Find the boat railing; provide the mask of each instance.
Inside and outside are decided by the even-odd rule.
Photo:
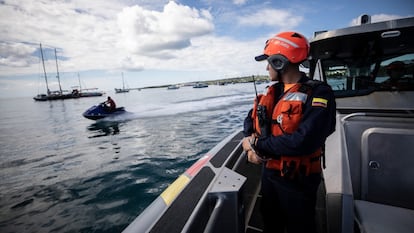
[[[255,167],[257,172],[251,173],[245,166],[253,166],[245,162],[245,158],[242,154],[241,140],[243,136],[242,131],[236,131],[213,148],[208,152],[179,177],[136,218],[123,232],[167,232],[171,233],[178,232],[245,232],[246,226],[246,213],[253,208],[252,205],[253,195],[257,194],[260,178],[260,166]]]

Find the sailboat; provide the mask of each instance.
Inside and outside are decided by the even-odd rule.
[[[43,51],[41,43],[40,44],[40,48],[41,56],[43,67],[45,82],[46,84],[47,94],[39,94],[32,98],[36,101],[44,101],[53,100],[64,99],[75,98],[79,98],[79,93],[77,90],[73,90],[72,93],[66,94],[64,94],[62,89],[61,87],[58,66],[56,50],[54,48],[57,73],[57,77],[59,86],[59,90],[55,91],[50,91],[48,83],[47,74],[45,69],[45,65],[44,60]]]
[[[122,89],[120,88],[115,88],[115,93],[124,93],[129,92],[129,89],[127,88],[125,88],[125,86],[123,72],[122,73],[122,81],[123,85]]]
[[[38,94],[37,96],[33,97],[34,100],[39,101],[45,101],[49,99],[47,98],[50,93],[50,90],[48,84],[47,76],[45,68],[43,53],[42,46],[40,42],[40,48],[41,56],[43,67],[45,82],[46,84],[47,94]]]
[[[102,91],[98,91],[97,92],[98,88],[84,88],[82,89],[80,77],[79,73],[78,72],[79,89],[79,96],[82,97],[92,97],[101,96],[104,94]]]

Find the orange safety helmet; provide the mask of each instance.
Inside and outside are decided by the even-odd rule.
[[[278,55],[278,54],[282,55],[291,63],[300,63],[307,59],[309,51],[310,46],[308,41],[302,34],[295,32],[289,31],[287,32],[282,32],[278,34],[266,41],[266,44],[264,50],[264,54],[255,57],[255,61],[261,61],[266,59],[273,55]]]

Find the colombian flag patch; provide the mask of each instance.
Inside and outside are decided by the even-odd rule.
[[[327,99],[319,98],[313,98],[312,101],[312,106],[315,107],[322,107],[326,108],[327,106],[328,101]]]

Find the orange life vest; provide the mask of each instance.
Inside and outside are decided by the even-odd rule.
[[[301,88],[303,84],[297,83],[283,93],[283,95],[280,100],[276,103],[278,97],[275,85],[269,87],[266,95],[258,96],[253,109],[252,116],[255,128],[257,134],[260,135],[261,133],[257,110],[257,101],[259,101],[258,105],[265,106],[268,119],[271,119],[270,130],[273,136],[279,136],[285,134],[291,134],[298,128],[303,116],[303,108],[312,88]],[[280,159],[271,159],[266,162],[266,168],[278,170],[281,172],[281,176],[295,177],[299,172],[302,174],[307,175],[321,172],[321,168],[320,159],[322,150],[319,148],[314,152],[307,155],[291,156],[281,155]]]

